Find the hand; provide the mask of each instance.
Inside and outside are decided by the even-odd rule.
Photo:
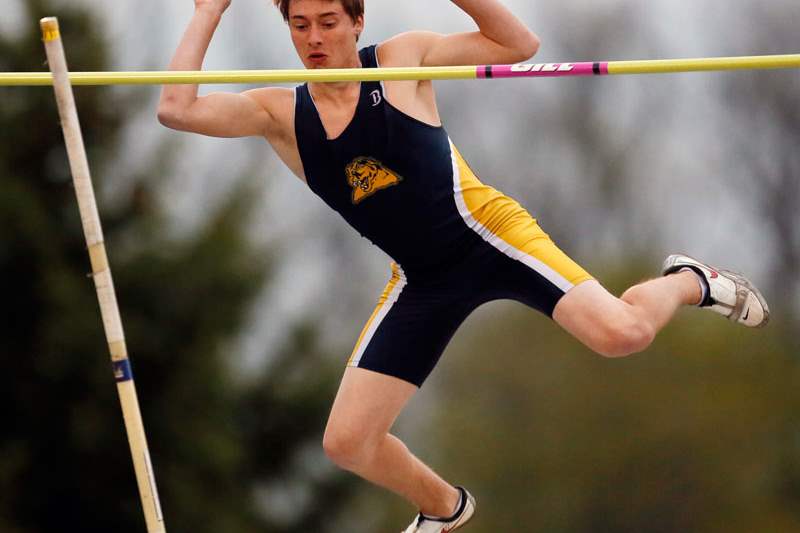
[[[220,15],[230,6],[231,0],[194,0],[196,10],[206,10]]]

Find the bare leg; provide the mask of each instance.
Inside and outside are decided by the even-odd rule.
[[[412,395],[417,391],[417,387],[400,379],[358,368],[347,368],[335,400],[326,430],[323,445],[327,454],[335,463],[369,481],[396,493],[414,504],[425,514],[433,516],[448,516],[453,513],[460,497],[458,490],[446,482],[410,452],[403,442],[388,433],[396,418]]]
[[[649,321],[655,332],[659,331],[671,320],[678,308],[684,305],[694,305],[699,303],[702,293],[697,276],[691,272],[682,272],[654,279],[630,288],[621,295],[621,300],[631,305],[635,311],[641,314],[643,320]]]
[[[671,319],[679,307],[698,303],[701,296],[699,281],[692,272],[682,272],[647,281],[630,288],[619,298],[614,297],[596,281],[588,281],[573,288],[557,304],[553,314],[554,320],[579,340],[595,351],[605,356],[618,357],[641,351],[651,344],[654,337]]]
[[[422,513],[433,516],[449,516],[455,510],[459,496],[458,491],[412,454],[403,443],[388,432],[399,414],[418,388],[403,380],[358,368],[348,368],[345,372],[330,415],[323,443],[326,453],[335,463],[369,481],[396,493],[416,505]],[[614,297],[595,281],[586,282],[574,288],[558,302],[553,318],[570,333],[599,353],[610,356],[626,355],[645,348],[681,305],[696,303],[701,298],[698,281],[693,273],[679,273],[640,284],[626,291],[621,298]]]

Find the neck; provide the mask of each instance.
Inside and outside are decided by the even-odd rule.
[[[309,82],[309,89],[312,93],[315,99],[325,99],[336,100],[347,99],[356,91],[360,88],[360,82],[339,82],[317,83]],[[344,66],[336,68],[362,68],[361,60],[357,53]]]

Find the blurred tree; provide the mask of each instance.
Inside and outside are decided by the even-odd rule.
[[[775,318],[796,328],[800,325],[800,210],[800,135],[800,76],[796,70],[769,72],[744,72],[735,77],[729,77],[721,87],[727,113],[724,118],[731,148],[727,155],[731,162],[731,172],[722,177],[722,187],[739,187],[743,210],[755,213],[764,223],[761,229],[765,234],[763,240],[763,260],[771,266],[769,296],[779,313]],[[749,9],[749,18],[759,31],[743,33],[739,38],[750,43],[748,48],[766,53],[783,53],[796,47],[796,25],[792,17],[782,17],[763,5],[757,4]],[[800,340],[794,346],[800,350]]]
[[[110,256],[166,521],[170,530],[199,532],[246,531],[299,533],[331,531],[331,511],[350,495],[351,478],[338,475],[321,457],[319,442],[327,411],[341,368],[332,365],[317,341],[312,321],[298,325],[284,347],[271,350],[270,363],[239,378],[229,350],[269,273],[266,250],[255,248],[245,236],[254,193],[246,184],[235,191],[198,232],[182,240],[168,237],[153,190],[154,177],[167,174],[168,149],[152,162],[143,161],[132,194],[116,199],[113,211],[102,209]],[[106,532],[143,531],[144,523],[93,287],[86,275],[89,265],[51,89],[9,88],[0,93],[0,321],[0,531],[7,533],[63,531]],[[110,171],[130,101],[104,88],[76,89],[76,98],[96,183],[101,189],[103,170]],[[77,70],[105,70],[108,61],[100,24],[79,7],[34,0],[27,1],[28,21],[56,12],[59,17],[70,63]],[[0,36],[0,71],[40,70],[44,55],[38,31],[33,29],[17,41]]]

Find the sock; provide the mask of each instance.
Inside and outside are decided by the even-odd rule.
[[[697,306],[701,306],[707,300],[709,293],[710,289],[707,281],[704,276],[691,267],[682,267],[678,272],[688,271],[694,274],[698,280],[701,290],[701,298]]]
[[[427,515],[420,513],[423,518],[438,521],[447,521],[455,519],[458,512],[461,507],[464,496],[463,492],[459,489],[459,499],[457,502],[452,514],[448,517],[436,517]]]

